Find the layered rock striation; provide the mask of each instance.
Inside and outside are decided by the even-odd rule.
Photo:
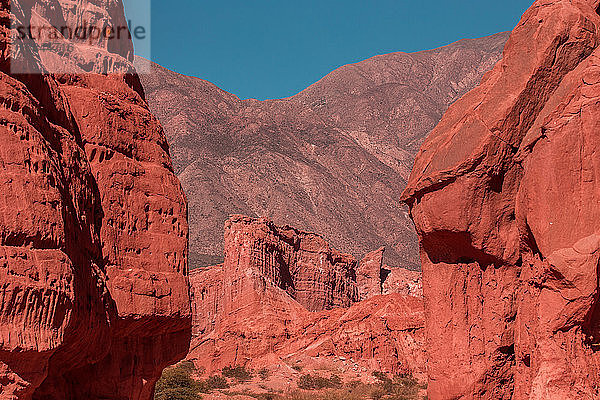
[[[187,269],[187,208],[182,188],[173,172],[165,136],[157,119],[150,113],[132,63],[132,42],[56,43],[39,36],[35,41],[19,40],[15,24],[56,27],[92,18],[99,23],[117,24],[125,18],[121,1],[89,1],[77,2],[1,2],[0,113],[0,178],[2,182],[0,228],[0,398],[45,400],[84,399],[149,400],[164,367],[186,356],[191,332]],[[78,74],[46,74],[46,67],[56,71],[60,62]],[[54,51],[67,45],[74,53]],[[104,67],[92,67],[99,60]]]
[[[600,167],[597,161],[600,121],[600,29],[599,2],[590,0],[539,0],[527,11],[509,38],[501,61],[483,79],[481,84],[451,107],[419,151],[405,195],[420,238],[426,317],[429,387],[430,399],[600,399],[600,325],[598,280],[600,246],[598,208]]]
[[[226,277],[237,277],[251,270],[263,276],[279,288],[285,291],[296,301],[310,311],[320,311],[337,307],[347,307],[358,300],[356,280],[356,260],[353,256],[339,252],[331,247],[320,235],[302,232],[288,226],[278,227],[265,218],[257,219],[241,216],[233,216],[225,223],[225,260],[224,267]]]
[[[377,284],[376,293],[367,293],[359,303],[358,277],[356,273],[357,263],[355,259],[332,248],[318,235],[302,232],[289,227],[277,227],[270,220],[233,216],[225,225],[225,262],[221,265],[192,271],[190,281],[192,289],[193,339],[188,358],[207,373],[231,365],[252,365],[261,368],[260,362],[272,363],[274,358],[285,361],[292,357],[304,356],[317,358],[340,357],[351,359],[369,369],[409,373],[423,379],[425,361],[423,348],[423,308],[421,299],[397,293],[381,296],[381,283]],[[379,259],[378,277],[382,269],[381,260],[383,251],[379,250],[365,258],[362,264],[373,264],[373,258]]]

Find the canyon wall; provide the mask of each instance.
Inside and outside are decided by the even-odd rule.
[[[319,235],[299,231],[290,227],[278,227],[268,220],[233,215],[225,225],[225,262],[221,265],[192,271],[190,278],[192,293],[193,337],[189,358],[199,369],[209,372],[233,365],[250,365],[258,368],[273,365],[274,359],[285,361],[292,357],[339,358],[350,359],[368,369],[412,374],[420,379],[424,378],[423,324],[424,320],[422,299],[398,293],[381,296],[381,281],[376,286],[375,293],[365,293],[365,301],[359,301],[355,258],[331,248]],[[382,266],[382,249],[367,256],[362,264],[376,265],[378,282]]]
[[[599,187],[600,166],[597,155],[600,150],[600,19],[597,0],[539,0],[526,12],[507,42],[502,59],[483,79],[481,84],[451,107],[420,149],[404,196],[420,237],[425,305],[430,399],[555,400],[600,398],[600,314],[598,285],[600,248]]]
[[[191,333],[191,322],[187,276],[187,205],[181,186],[174,174],[163,129],[150,112],[133,65],[131,41],[84,43],[38,37],[35,41],[19,39],[15,25],[59,27],[86,20],[115,25],[124,22],[123,5],[118,0],[80,2],[4,1],[0,3],[1,28],[0,85],[0,157],[2,188],[0,192],[0,276],[3,284],[0,299],[0,399],[46,400],[85,399],[148,400],[153,397],[154,385],[164,367],[186,356]],[[47,69],[56,71],[61,67],[78,73],[46,74]]]

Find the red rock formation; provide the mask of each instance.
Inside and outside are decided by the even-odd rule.
[[[398,293],[410,296],[421,297],[423,296],[422,283],[422,275],[420,271],[414,271],[403,268],[391,268],[385,265],[382,272],[383,276],[382,290],[382,294]]]
[[[359,300],[364,300],[370,297],[383,294],[385,295],[396,293],[409,296],[422,297],[422,285],[421,272],[398,267],[389,267],[383,263],[383,255],[386,248],[381,248],[377,250],[367,254],[360,263],[357,269],[357,283],[359,296]]]
[[[286,292],[296,301],[310,311],[319,311],[336,307],[346,307],[357,301],[356,269],[356,260],[350,255],[341,253],[334,249],[319,235],[302,232],[288,226],[278,227],[265,218],[257,219],[241,216],[233,216],[225,223],[225,262],[223,268],[225,277],[238,277],[250,270],[255,271]]]
[[[81,46],[81,55],[96,58],[98,51],[120,61],[110,75],[13,75],[10,69],[30,62],[30,72],[41,71],[51,63],[69,63],[83,72],[90,59],[61,57],[38,53],[36,43],[21,41],[10,35],[10,19],[27,25],[31,21],[55,26],[91,12],[99,18],[113,22],[124,18],[121,1],[89,1],[77,3],[21,2],[0,2],[3,56],[0,60],[0,133],[3,145],[0,150],[1,179],[0,258],[2,288],[0,306],[0,397],[4,399],[124,399],[151,400],[154,386],[164,367],[185,356],[191,334],[187,277],[187,227],[185,198],[170,163],[165,137],[157,120],[150,113],[129,59],[131,46]],[[79,44],[71,44],[77,54]]]
[[[222,232],[222,223],[231,214],[242,214],[268,217],[278,225],[289,224],[303,230],[320,232],[334,247],[341,248],[358,257],[382,245],[386,246],[386,264],[416,268],[419,264],[417,239],[405,206],[398,200],[408,178],[414,155],[425,137],[435,126],[448,106],[480,82],[482,77],[499,59],[508,34],[499,34],[486,38],[461,41],[439,49],[411,54],[395,53],[379,56],[337,69],[302,92],[288,99],[261,101],[240,99],[203,80],[177,74],[155,65],[151,73],[140,76],[152,110],[162,122],[173,151],[174,164],[190,202],[190,242],[192,267],[222,262],[223,246],[220,234],[207,236],[206,232]]]
[[[600,19],[597,0],[541,0],[535,2],[512,33],[500,63],[484,78],[481,85],[452,106],[421,149],[405,194],[421,240],[426,313],[429,389],[430,399],[600,399],[600,339],[598,275],[600,240],[598,161],[600,116]]]
[[[330,357],[348,357],[371,369],[411,373],[422,379],[425,365],[423,347],[423,309],[421,299],[396,294],[372,297],[368,300],[353,304],[357,299],[355,268],[356,262],[351,256],[342,254],[333,249],[319,236],[301,232],[289,227],[278,228],[268,220],[234,216],[225,225],[225,261],[223,265],[192,271],[191,276],[194,334],[188,359],[208,372],[236,364],[258,363],[270,357],[285,359],[291,356]],[[379,261],[382,253],[379,249]]]
[[[357,269],[358,300],[363,300],[373,296],[382,294],[382,281],[383,257],[385,249],[384,247],[367,254],[361,261]]]

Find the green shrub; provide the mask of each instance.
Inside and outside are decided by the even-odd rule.
[[[368,384],[356,381],[350,382],[340,387],[332,388],[323,388],[316,392],[312,388],[310,392],[306,389],[288,393],[277,400],[422,400],[418,395],[418,386],[409,391],[399,385],[396,387],[392,379],[388,377],[390,383],[389,390],[384,388],[385,384],[381,381],[373,384]],[[332,383],[331,377],[328,383]],[[333,377],[333,381],[338,380]]]
[[[333,374],[329,380],[331,389],[332,388],[339,388],[343,386],[343,382],[340,376]]]
[[[372,376],[381,382],[390,382],[392,381],[388,375],[388,374],[385,373],[380,371],[373,371],[372,374]]]
[[[237,366],[233,367],[226,367],[222,369],[222,376],[235,379],[239,382],[246,382],[250,381],[253,377],[253,372],[248,370],[243,366]]]
[[[418,393],[423,387],[419,385],[417,381],[410,376],[404,375],[393,376],[378,372],[378,382],[371,384],[367,384],[360,381],[352,381],[341,385],[341,379],[333,374],[329,379],[312,375],[303,375],[298,382],[299,389],[282,394],[268,393],[256,394],[245,392],[225,392],[226,395],[243,394],[259,400],[424,400]]]
[[[424,388],[411,375],[397,375],[393,376],[382,372],[374,372],[373,376],[378,380],[373,384],[368,384],[358,381],[354,381],[344,384],[340,376],[333,374],[328,378],[309,374],[302,375],[298,381],[298,390],[279,395],[274,393],[251,393],[247,390],[240,392],[221,392],[229,396],[243,394],[259,400],[363,400],[420,400],[419,391]],[[224,368],[220,376],[215,375],[196,383],[191,377],[195,370],[191,363],[181,363],[176,367],[166,370],[157,385],[155,400],[200,400],[200,393],[209,393],[218,389],[229,389],[230,386],[226,377],[239,380],[250,380],[253,373],[242,367],[234,367]],[[268,370],[264,368],[256,372],[261,378],[268,375]],[[310,393],[305,391],[320,391]]]
[[[165,370],[156,385],[154,400],[195,400],[199,399],[199,388],[197,384],[192,378],[191,376],[194,371],[193,363],[183,362],[176,366]]]
[[[383,399],[386,393],[382,388],[376,388],[372,389],[370,397],[373,400],[379,400]]]
[[[393,380],[386,373],[378,371],[374,371],[372,374],[379,382],[379,387],[383,393],[392,393],[394,389]]]
[[[258,371],[258,374],[261,380],[263,380],[263,381],[268,379],[270,374],[268,369],[267,368],[263,368]]]
[[[269,393],[264,393],[256,396],[257,399],[260,400],[276,400],[277,398],[275,394]]]
[[[337,388],[342,387],[343,383],[340,377],[336,375],[332,375],[329,379],[317,375],[305,374],[307,375],[302,375],[298,381],[298,388],[305,390],[320,390],[330,388]]]
[[[225,395],[230,397],[237,396],[244,396],[251,397],[258,400],[282,400],[282,398],[278,396],[273,393],[252,393],[246,390],[247,391],[238,391],[224,392]]]
[[[291,367],[291,368],[298,372],[301,372],[303,368],[301,367],[303,366],[298,365],[294,365],[292,366]]]
[[[209,393],[217,389],[226,389],[230,387],[226,379],[221,376],[213,375],[206,379],[198,382],[198,391],[202,393]]]

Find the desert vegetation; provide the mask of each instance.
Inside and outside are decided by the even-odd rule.
[[[195,400],[199,398],[199,388],[198,383],[191,377],[194,370],[193,364],[188,362],[182,362],[176,366],[165,370],[156,385],[154,400]]]
[[[222,369],[222,374],[224,377],[231,378],[238,382],[247,382],[252,379],[254,375],[253,371],[249,370],[242,366],[236,366],[234,367],[226,367]]]
[[[200,400],[203,396],[217,391],[227,396],[245,395],[260,400],[410,400],[423,400],[423,387],[413,377],[406,375],[391,375],[381,372],[373,372],[375,383],[365,383],[360,381],[344,382],[339,375],[332,373],[328,376],[322,376],[316,373],[300,375],[296,383],[297,387],[286,392],[269,390],[261,393],[255,393],[244,387],[244,384],[254,380],[261,381],[268,379],[270,373],[265,368],[255,371],[240,366],[224,367],[220,374],[215,374],[203,379],[196,379],[197,372],[191,362],[183,362],[175,366],[165,370],[156,387],[155,400]]]
[[[299,389],[308,390],[317,390],[334,388],[338,388],[342,387],[343,383],[341,379],[338,375],[333,374],[330,378],[327,378],[317,375],[306,374],[301,376],[297,384]]]
[[[419,393],[425,388],[414,379],[410,376],[404,375],[397,375],[393,376],[380,372],[374,372],[373,375],[377,382],[368,384],[358,381],[344,383],[339,376],[333,375],[328,378],[319,377],[311,375],[303,375],[298,382],[298,390],[274,398],[282,400],[361,400],[365,399],[380,400],[421,400],[425,398]]]
[[[199,380],[194,379],[195,369],[193,363],[189,362],[182,362],[177,365],[164,371],[156,386],[154,400],[196,400],[201,399],[201,393],[210,393],[219,389],[228,389],[230,386],[227,379],[223,376],[213,375],[205,379]]]

